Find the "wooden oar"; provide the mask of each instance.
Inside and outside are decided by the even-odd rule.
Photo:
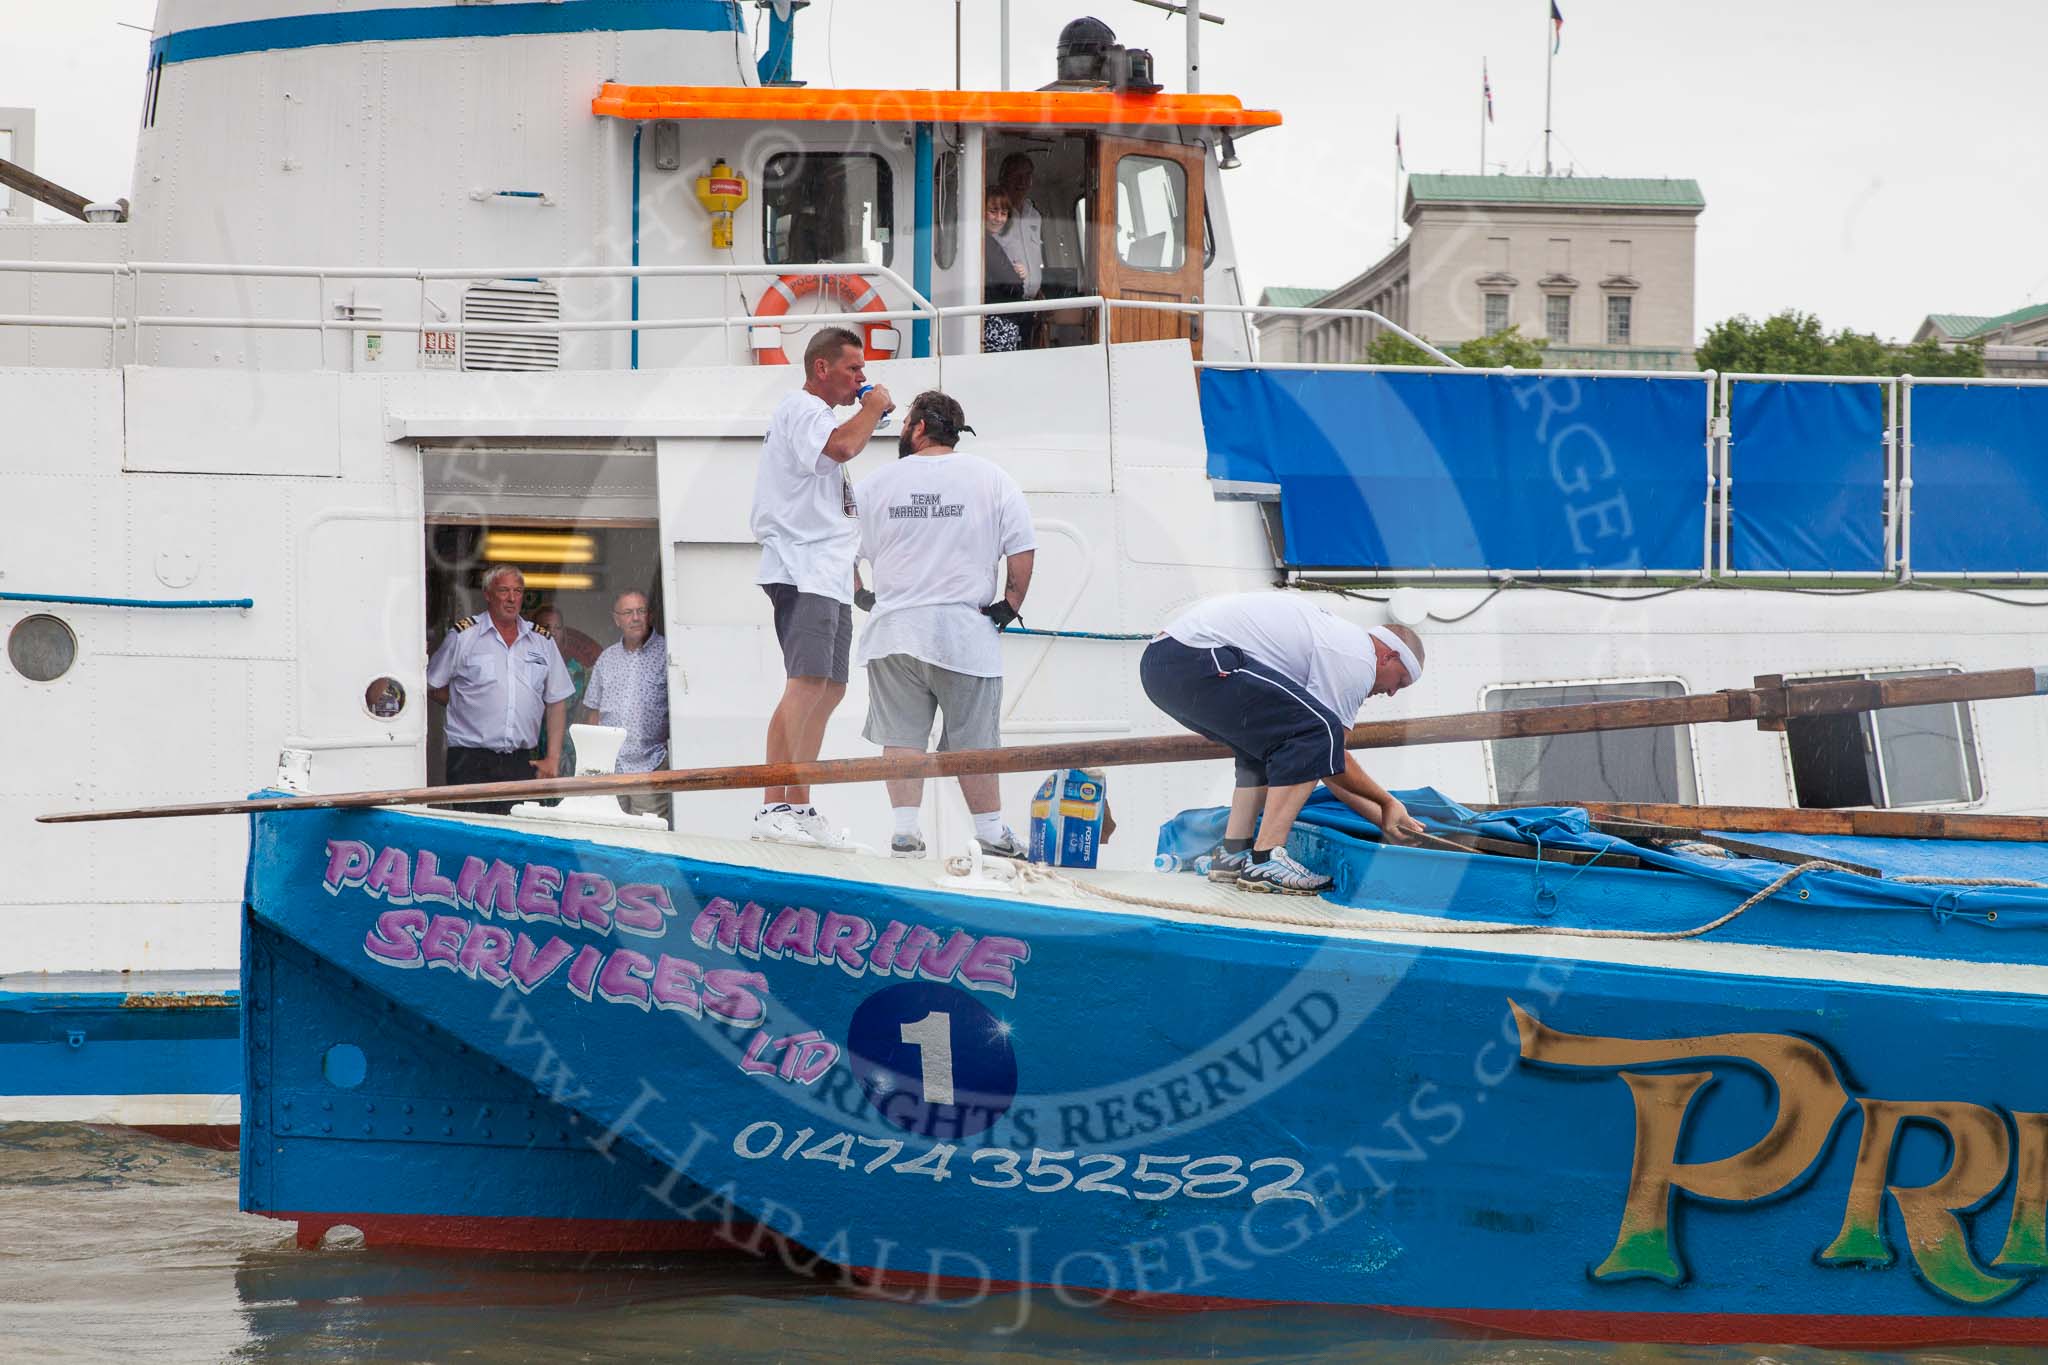
[[[311,810],[534,800],[558,796],[722,790],[789,785],[808,785],[1197,761],[1225,756],[1226,748],[1196,736],[1182,734],[1108,741],[1084,741],[932,754],[903,759],[875,757],[536,780],[52,814],[38,817],[45,823]],[[1969,673],[1769,685],[1704,694],[1493,712],[1471,712],[1365,723],[1349,729],[1346,747],[1365,749],[1741,721],[1781,729],[1787,719],[1917,705],[2028,696],[2048,692],[2048,669],[2021,668]]]
[[[1744,840],[1733,839],[1704,829],[1633,820],[1594,819],[1591,825],[1598,832],[1632,840],[1674,842],[1700,842],[1720,848],[1737,856],[1775,862],[1785,865],[1801,865],[1811,860],[1810,854],[1792,852]],[[1876,878],[1884,876],[1881,869],[1830,855],[1828,861],[1849,871]]]
[[[1682,830],[1710,830],[1738,832],[2020,842],[2048,842],[2048,817],[1888,810],[1793,809],[1770,807],[1559,801],[1542,804],[1582,806],[1595,821],[1678,826]],[[1475,807],[1475,809],[1515,809],[1508,806]]]

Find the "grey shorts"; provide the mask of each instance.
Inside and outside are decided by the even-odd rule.
[[[872,660],[866,665],[869,684],[869,710],[862,735],[870,742],[887,747],[926,749],[935,713],[944,716],[944,728],[938,747],[940,752],[1000,747],[1002,679],[965,674],[935,666],[913,657],[899,654]]]
[[[826,678],[841,685],[848,681],[852,627],[852,606],[825,596],[798,591],[792,584],[782,583],[761,584],[773,604],[774,622],[787,678]]]

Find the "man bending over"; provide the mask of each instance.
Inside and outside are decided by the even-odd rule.
[[[1343,620],[1294,593],[1264,592],[1209,598],[1178,616],[1147,648],[1141,660],[1141,685],[1156,706],[1190,730],[1230,747],[1236,755],[1236,784],[1222,850],[1215,859],[1208,877],[1253,891],[1313,895],[1329,888],[1333,879],[1310,872],[1288,853],[1285,845],[1296,817],[1318,781],[1397,843],[1423,831],[1401,803],[1363,771],[1344,746],[1346,731],[1367,697],[1394,694],[1417,681],[1422,670],[1422,641],[1405,625],[1362,627]]]

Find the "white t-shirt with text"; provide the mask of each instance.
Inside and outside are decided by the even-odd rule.
[[[1206,649],[1230,645],[1298,683],[1348,726],[1354,720],[1374,685],[1378,665],[1375,643],[1365,628],[1342,619],[1293,593],[1260,592],[1214,597],[1198,603],[1167,624],[1165,633],[1188,647]]]
[[[852,572],[860,537],[851,485],[842,464],[823,453],[826,441],[839,424],[829,404],[802,389],[783,398],[772,413],[757,472],[751,518],[751,532],[763,549],[756,583],[789,583],[799,590],[850,603],[852,599]]]
[[[939,667],[974,676],[1002,676],[1000,634],[979,611],[1001,592],[1001,562],[1008,556],[1037,548],[1028,505],[1016,482],[998,466],[973,454],[912,455],[864,480],[857,488],[861,556],[872,564],[876,604],[859,642],[858,663],[902,653]]]

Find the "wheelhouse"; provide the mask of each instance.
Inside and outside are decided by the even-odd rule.
[[[1222,140],[1281,122],[1277,112],[1246,109],[1235,97],[1057,89],[1023,92],[816,90],[793,87],[670,87],[607,83],[592,102],[594,113],[632,125],[634,181],[633,263],[642,267],[764,267],[758,278],[653,275],[639,280],[633,318],[714,316],[737,324],[723,329],[650,329],[633,333],[637,366],[781,360],[805,314],[858,315],[873,358],[982,350],[986,309],[1023,318],[1022,347],[1048,346],[1172,338],[1188,338],[1199,357],[1250,358],[1250,336],[1241,315],[1205,330],[1200,313],[1177,310],[1205,303],[1242,304],[1220,185]],[[1029,296],[1011,307],[990,303],[986,207],[991,191],[1037,216]],[[805,270],[817,264],[867,267],[856,284]]]

